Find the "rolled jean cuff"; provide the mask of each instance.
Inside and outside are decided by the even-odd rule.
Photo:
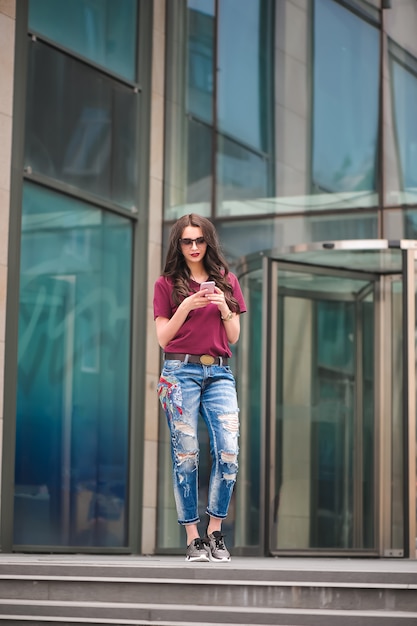
[[[217,514],[213,512],[211,512],[208,508],[206,511],[206,514],[212,517],[220,519],[224,519],[227,517],[227,513],[225,514]]]
[[[189,521],[188,520],[186,521],[182,520],[178,520],[178,524],[183,525],[187,525],[196,524],[200,522],[201,521],[199,517],[198,517],[194,519]]]

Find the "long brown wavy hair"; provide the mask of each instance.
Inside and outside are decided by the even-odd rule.
[[[180,241],[183,231],[187,226],[200,227],[207,246],[206,253],[203,259],[203,263],[210,280],[214,280],[216,285],[224,292],[226,301],[230,309],[235,312],[240,312],[238,301],[232,296],[232,289],[227,277],[229,273],[229,267],[221,251],[217,233],[213,225],[208,219],[196,214],[183,215],[172,227],[169,236],[168,248],[163,275],[172,279],[174,287],[173,294],[173,300],[177,305],[190,294],[190,281],[191,273],[182,253]]]

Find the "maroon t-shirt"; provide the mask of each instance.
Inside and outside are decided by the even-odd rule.
[[[204,308],[192,310],[174,338],[165,347],[165,353],[185,353],[197,355],[208,354],[214,356],[230,357],[231,353],[225,329],[226,322],[222,321],[217,305],[210,303]],[[171,318],[178,307],[174,304],[172,296],[173,288],[173,281],[169,278],[162,276],[155,282],[153,303],[154,309],[154,320],[158,317]],[[228,278],[233,294],[240,306],[240,313],[246,312],[246,307],[242,292],[237,278],[233,273],[229,273]],[[200,284],[191,280],[190,285],[191,294],[199,290]]]

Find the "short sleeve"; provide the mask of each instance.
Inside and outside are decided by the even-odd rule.
[[[233,291],[233,296],[235,297],[239,304],[240,309],[240,313],[245,313],[247,310],[246,305],[242,291],[238,280],[236,276],[231,272],[227,275]]]
[[[158,317],[163,317],[169,319],[172,317],[173,311],[173,305],[171,297],[172,291],[172,286],[167,278],[161,276],[156,280],[154,287],[154,296],[153,300],[154,316],[154,320]]]

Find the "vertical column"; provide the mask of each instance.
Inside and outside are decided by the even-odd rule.
[[[153,0],[153,7],[152,89],[151,98],[150,174],[149,187],[149,223],[148,284],[149,288],[147,296],[147,330],[146,379],[144,448],[142,550],[145,553],[154,553],[156,540],[157,478],[159,405],[156,393],[160,364],[160,351],[156,338],[153,317],[153,286],[161,270],[162,244],[163,194],[164,116],[165,46],[165,0]]]
[[[0,452],[2,448],[3,418],[5,331],[5,322],[7,283],[7,270],[9,223],[10,190],[12,127],[13,82],[14,72],[15,22],[15,0],[3,0],[0,4],[0,139]]]
[[[403,357],[404,361],[403,372],[403,433],[404,447],[403,451],[404,465],[404,556],[411,558],[416,558],[416,423],[416,379],[416,370],[415,329],[416,324],[415,311],[415,250],[403,250]]]
[[[279,549],[294,548],[310,548],[311,475],[312,399],[312,370],[313,326],[313,305],[311,301],[287,297],[285,301],[283,314],[285,321],[284,343],[281,347],[284,362],[282,413],[282,483],[280,489],[276,545]]]

